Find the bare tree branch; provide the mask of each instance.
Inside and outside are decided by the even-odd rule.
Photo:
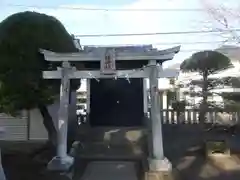
[[[228,30],[229,31],[226,35],[226,32],[221,33],[222,36],[229,36],[229,35],[231,36],[227,38],[227,41],[235,41],[238,43],[240,43],[240,34],[232,29],[236,26],[240,24],[240,8],[235,9],[231,8],[228,7],[221,4],[212,4],[205,0],[200,0],[207,13],[213,21],[208,22],[208,24],[210,24],[212,29],[216,29],[220,31],[224,30]],[[240,2],[239,5],[240,7]]]

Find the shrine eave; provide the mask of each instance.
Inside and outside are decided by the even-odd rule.
[[[168,60],[172,60],[174,58],[175,54],[179,52],[180,50],[180,45],[175,47],[163,50],[151,49],[153,50],[143,51],[117,51],[117,47],[113,47],[113,49],[116,49],[115,54],[115,60],[118,61],[139,61],[144,60],[142,61],[151,60],[155,60],[160,63]],[[97,61],[101,61],[101,60],[103,56],[102,51],[105,48],[101,47],[89,52],[83,51],[71,53],[59,53],[46,50],[40,48],[40,52],[44,55],[46,61],[53,61],[57,62],[64,61],[71,61],[69,62],[78,61],[86,62]]]

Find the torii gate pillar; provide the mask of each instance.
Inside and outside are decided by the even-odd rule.
[[[162,128],[162,121],[160,111],[161,107],[160,106],[159,96],[158,87],[158,80],[159,68],[157,65],[155,60],[151,60],[150,63],[150,67],[151,67],[149,79],[150,96],[151,108],[150,113],[151,125],[151,129],[152,137],[151,135],[152,141],[152,153],[148,160],[149,162],[149,169],[152,171],[169,171],[172,169],[172,165],[168,160],[168,159],[164,157],[163,145]]]
[[[69,103],[70,85],[70,81],[69,76],[74,69],[75,68],[71,68],[70,63],[66,61],[62,63],[62,68],[58,68],[61,72],[61,76],[60,97],[60,103],[58,113],[57,134],[57,146],[56,155],[48,164],[48,168],[49,170],[58,171],[65,171],[67,170],[73,165],[74,161],[73,157],[67,155],[67,141],[68,121],[68,111]]]

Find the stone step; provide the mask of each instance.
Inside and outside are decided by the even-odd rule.
[[[100,159],[104,160],[105,159],[126,160],[133,160],[142,159],[147,157],[147,150],[143,148],[143,147],[136,144],[123,144],[119,145],[115,144],[116,145],[110,145],[104,142],[84,142],[86,143],[75,142],[71,153],[73,156],[84,159],[96,159],[100,160]]]
[[[229,156],[231,155],[218,154],[215,154],[210,156],[209,155],[208,160],[212,163],[217,167],[222,170],[229,171],[239,171],[240,169],[240,162],[239,157],[238,157],[234,155]]]
[[[179,174],[179,172],[174,169],[170,172],[154,172],[148,171],[143,167],[141,163],[134,161],[127,161],[113,160],[105,161],[107,160],[95,161],[87,161],[89,162],[84,164],[84,160],[78,160],[85,165],[83,166],[77,166],[75,172],[76,172],[74,180],[128,180],[183,180]],[[83,171],[80,173],[78,172]]]
[[[82,177],[79,179],[77,180],[138,180],[137,170],[136,170],[134,162],[124,161],[92,161],[87,165]]]
[[[143,180],[142,177],[144,177],[144,173],[146,168],[144,163],[141,162],[143,161],[135,160],[128,160],[110,159],[95,159],[91,158],[87,159],[88,158],[81,158],[77,157],[76,156],[75,161],[73,168],[73,172],[74,176],[73,180],[77,180],[81,179],[89,166],[92,162],[105,162],[111,164],[113,161],[113,165],[116,162],[124,162],[132,164],[134,164],[134,168],[139,179]]]
[[[117,144],[136,143],[146,143],[146,140],[147,132],[146,128],[140,127],[87,127],[83,126],[83,127],[79,129],[78,136],[78,140],[82,142],[108,142],[112,144]]]

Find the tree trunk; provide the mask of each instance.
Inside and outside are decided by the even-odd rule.
[[[44,146],[39,149],[38,149],[32,153],[32,157],[34,157],[40,154],[42,154],[46,151],[50,151],[50,156],[54,154],[57,147],[57,131],[55,127],[51,116],[46,106],[42,104],[39,104],[38,107],[43,118],[43,123],[47,131],[48,135],[48,142]],[[78,126],[77,121],[72,121],[74,122],[69,123],[67,139],[67,145],[68,149],[67,150],[69,151],[72,145],[72,144],[75,140],[76,131]]]
[[[47,131],[48,135],[48,142],[51,146],[56,147],[57,139],[57,131],[55,127],[51,116],[46,106],[41,104],[39,104],[38,107],[40,111],[43,118],[43,123]]]
[[[181,122],[180,118],[181,114],[181,112],[179,111],[175,112],[177,113],[177,122]]]
[[[203,128],[204,128],[205,120],[208,107],[207,98],[208,100],[208,73],[206,70],[203,74],[203,82],[202,93],[203,99],[201,104],[200,107],[199,121],[202,127]]]
[[[56,150],[57,140],[57,132],[54,125],[51,115],[50,115],[48,110],[46,106],[41,104],[39,104],[38,107],[43,118],[43,123],[47,131],[48,135],[48,139],[47,143],[43,146],[35,150],[31,153],[31,157],[33,158],[40,157],[39,159],[49,161],[52,157],[54,154]]]

